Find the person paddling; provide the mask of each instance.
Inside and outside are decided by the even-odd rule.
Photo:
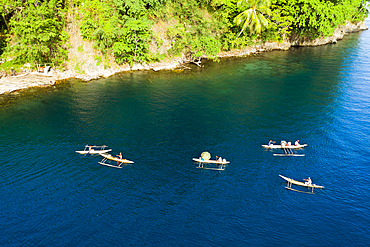
[[[87,146],[89,147],[89,151],[87,152],[92,153],[90,152],[95,150],[92,148],[97,146]]]
[[[268,146],[271,146],[276,142],[271,140],[268,142]]]
[[[310,177],[307,178],[309,179],[303,179],[306,180],[305,185],[312,185],[312,181]]]
[[[115,155],[121,160],[122,160],[122,154],[121,151],[119,155]],[[119,163],[117,160],[117,167]]]
[[[119,155],[117,155],[118,158],[122,160],[122,154],[121,151]]]

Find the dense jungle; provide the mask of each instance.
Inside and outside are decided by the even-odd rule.
[[[106,68],[115,65],[165,61],[174,57],[183,56],[193,62],[205,57],[216,60],[219,52],[242,48],[265,41],[282,41],[296,35],[312,38],[330,36],[338,26],[348,21],[353,22],[363,21],[368,16],[367,1],[356,0],[217,0],[59,0],[0,0],[0,52],[2,63],[0,70],[19,67],[26,63],[52,63],[58,68],[62,68],[71,62],[70,49],[71,26],[86,41],[91,43],[97,54],[94,59],[98,65],[103,63]],[[82,44],[78,49],[83,52]]]

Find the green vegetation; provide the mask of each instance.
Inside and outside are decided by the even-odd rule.
[[[259,34],[261,33],[263,29],[267,29],[269,24],[268,19],[266,19],[266,16],[271,15],[271,10],[269,9],[270,5],[270,0],[240,0],[238,3],[239,8],[248,8],[241,13],[235,18],[235,22],[238,26],[242,26],[242,30],[240,32],[238,36],[248,27],[250,28],[250,34],[255,32]]]
[[[290,27],[295,33],[314,38],[322,36],[331,36],[338,25],[343,24],[347,20],[355,22],[358,21],[363,20],[367,17],[368,12],[364,6],[364,1],[358,0],[332,0],[328,1],[318,0],[273,0],[273,10],[278,13],[280,13],[280,17],[283,17],[287,18]]]
[[[205,56],[216,60],[218,52],[241,48],[264,41],[280,41],[288,38],[293,34],[313,38],[332,35],[337,26],[349,21],[362,21],[369,15],[365,5],[368,1],[356,0],[47,0],[0,0],[0,57],[10,60],[7,65],[18,65],[51,62],[59,66],[68,60],[67,48],[70,47],[67,26],[68,21],[76,23],[84,40],[92,42],[95,50],[99,52],[95,59],[98,65],[105,61],[104,66],[109,66],[112,56],[117,64],[145,63],[185,55],[188,61],[196,61]],[[76,63],[76,70],[81,71],[81,63]],[[158,49],[164,44],[168,45],[166,49]],[[77,51],[84,52],[82,44]]]
[[[29,62],[38,62],[43,63],[47,62],[60,63],[67,57],[67,51],[62,47],[67,40],[68,36],[64,29],[65,23],[65,14],[63,4],[61,0],[52,0],[43,2],[35,0],[23,0],[11,1],[1,0],[0,6],[2,6],[1,13],[4,25],[0,29],[2,32],[2,37],[6,37],[7,46],[2,50],[4,58],[11,57],[13,64],[21,64]]]

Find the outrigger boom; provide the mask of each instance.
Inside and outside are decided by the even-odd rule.
[[[198,167],[196,168],[211,170],[221,171],[225,170],[224,166],[225,165],[221,163],[221,165],[216,168],[217,167],[204,167],[204,163],[199,163]]]

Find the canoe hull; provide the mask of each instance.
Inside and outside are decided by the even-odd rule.
[[[279,175],[281,178],[289,182],[289,183],[305,187],[316,188],[321,188],[321,189],[325,187],[323,186],[321,186],[314,184],[309,185],[304,183],[304,182],[297,181],[287,177],[280,175]]]
[[[107,159],[114,161],[116,161],[120,163],[125,163],[132,164],[135,162],[125,159],[120,159],[109,154],[100,153],[100,155]]]

